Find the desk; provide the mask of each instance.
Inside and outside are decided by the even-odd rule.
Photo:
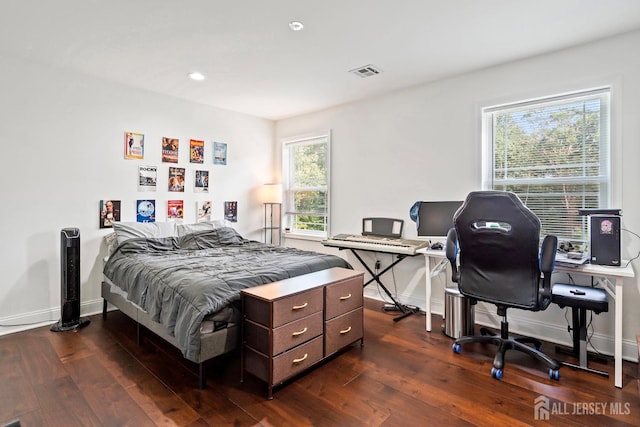
[[[626,261],[622,262],[627,267],[620,267],[586,264],[575,267],[569,267],[556,264],[554,273],[564,273],[580,275],[585,275],[593,277],[596,284],[605,289],[614,301],[615,306],[614,319],[614,356],[615,370],[614,383],[616,387],[622,388],[622,347],[623,317],[623,278],[633,278],[635,275],[632,266]]]
[[[624,267],[607,266],[587,264],[573,267],[563,266],[556,263],[554,273],[565,273],[592,276],[597,285],[605,289],[612,298],[615,306],[614,319],[614,354],[615,370],[614,383],[616,387],[622,388],[622,365],[623,299],[623,279],[635,277],[633,268],[627,261],[623,261]],[[431,279],[441,273],[447,267],[446,251],[424,248],[416,251],[416,252],[424,255],[426,266],[425,274],[426,298],[426,330],[430,332],[432,328],[431,321]],[[429,267],[431,258],[438,262],[433,268]]]

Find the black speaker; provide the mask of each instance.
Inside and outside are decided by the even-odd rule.
[[[621,217],[617,215],[591,215],[590,220],[590,248],[591,264],[614,266],[621,266],[621,248],[620,235]]]
[[[51,331],[58,332],[73,331],[88,325],[91,321],[80,317],[80,231],[76,228],[66,228],[61,230],[61,248],[60,252],[61,266],[61,318],[58,322],[51,326]]]

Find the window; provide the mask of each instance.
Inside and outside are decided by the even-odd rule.
[[[580,208],[608,208],[610,200],[609,130],[610,116],[610,90],[608,88],[483,109],[483,129],[485,149],[484,175],[486,188],[514,192],[541,219],[542,233],[556,235],[558,239],[584,243],[588,241],[588,220],[577,213]]]
[[[330,134],[310,138],[288,141],[283,144],[283,172],[285,200],[285,228],[291,233],[300,234],[325,238],[328,236],[330,157]]]

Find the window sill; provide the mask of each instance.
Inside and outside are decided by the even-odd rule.
[[[319,242],[326,239],[324,236],[312,235],[297,233],[286,232],[281,235],[286,239],[296,239],[301,240],[314,241]]]

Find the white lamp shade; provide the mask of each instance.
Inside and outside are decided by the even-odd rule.
[[[282,184],[264,184],[262,194],[263,203],[282,203]]]

